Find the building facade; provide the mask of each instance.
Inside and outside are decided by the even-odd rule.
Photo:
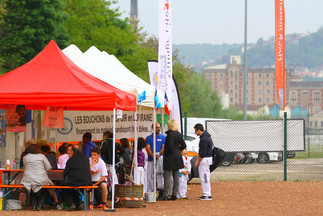
[[[203,76],[211,82],[213,88],[218,94],[225,93],[229,95],[229,105],[234,105],[238,107],[243,107],[243,95],[244,73],[244,67],[240,62],[239,56],[237,59],[231,58],[231,63],[204,68]],[[289,106],[291,109],[297,106],[301,106],[303,108],[307,108],[308,114],[312,115],[321,111],[323,106],[322,102],[323,86],[323,82],[304,82],[299,79],[299,77],[295,79],[291,76],[291,68],[285,68],[286,80],[286,106]],[[272,107],[278,104],[276,89],[275,70],[274,68],[247,68],[247,104],[249,107],[258,108],[265,105]]]

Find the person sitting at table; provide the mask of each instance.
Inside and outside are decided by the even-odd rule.
[[[72,150],[73,146],[74,146],[79,149],[80,149],[79,145],[69,144],[67,146],[67,150],[66,152],[68,156],[69,157],[65,157],[63,161],[60,169],[65,169],[67,161],[73,156],[73,152]]]
[[[77,145],[72,147],[72,157],[69,158],[67,162],[63,173],[65,185],[74,187],[83,186],[91,186],[92,184],[90,167],[89,158],[84,154],[80,150]],[[67,206],[67,211],[78,210],[81,208],[81,201],[77,190],[71,189],[63,189],[63,197],[65,202]]]
[[[64,168],[63,167],[63,162],[69,158],[69,155],[67,153],[67,148],[68,144],[66,142],[66,146],[65,144],[62,144],[58,149],[58,150],[60,154],[60,156],[58,158],[58,169],[63,169],[65,168],[65,165]],[[66,161],[65,164],[66,166]]]
[[[43,185],[53,185],[53,182],[49,179],[48,175],[48,171],[52,168],[48,160],[44,155],[39,153],[39,147],[35,144],[31,144],[27,149],[27,155],[23,159],[24,168],[25,166],[23,177],[21,183],[30,194],[30,198],[33,211],[38,210],[43,210],[43,205],[46,199],[48,193],[47,189],[42,188]]]
[[[50,145],[46,144],[44,145],[42,145],[41,148],[42,153],[44,154],[50,163],[52,167],[53,170],[57,170],[58,169],[57,162],[56,153],[53,151],[51,151]]]
[[[108,175],[104,161],[100,158],[101,154],[101,150],[97,147],[96,147],[91,150],[91,157],[89,158],[90,166],[91,171],[99,171],[99,174],[100,178],[97,182],[92,180],[93,186],[98,186],[100,187],[94,190],[94,194],[96,202],[96,204],[95,208],[97,208],[102,207],[104,211],[105,210],[109,207],[106,206],[107,202],[107,197],[108,193],[106,179]],[[93,210],[93,204],[91,201],[90,206],[90,210]]]
[[[26,154],[27,156],[27,149],[31,144],[35,144],[35,140],[28,140],[28,141],[24,143],[25,149],[22,153],[20,157],[20,169],[24,168],[23,167],[23,158]]]
[[[51,151],[50,145],[46,144],[44,145],[42,145],[41,148],[42,153],[45,155],[51,165],[52,169],[53,170],[57,170],[58,168],[56,156],[56,153],[53,151]],[[57,210],[62,210],[62,208],[58,199],[58,197],[54,189],[50,189],[48,190],[53,198]],[[55,186],[57,183],[58,182],[54,182]]]

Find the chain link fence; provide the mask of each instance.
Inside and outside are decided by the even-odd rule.
[[[199,138],[194,133],[194,125],[198,123],[203,124],[213,138],[214,145],[223,149],[227,152],[226,158],[220,166],[211,173],[211,180],[230,181],[282,181],[286,179],[289,181],[323,181],[323,114],[300,119],[295,119],[287,118],[287,160],[285,165],[284,160],[284,125],[284,121],[280,119],[245,121],[233,121],[220,119],[198,118],[184,118],[183,123],[183,131],[188,150],[191,154],[198,151]],[[194,177],[196,177],[197,169],[194,173]],[[193,177],[193,181],[199,180]]]

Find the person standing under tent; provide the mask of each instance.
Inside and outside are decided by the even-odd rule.
[[[91,156],[91,149],[98,146],[91,140],[92,138],[92,137],[91,133],[87,132],[85,134],[84,133],[82,138],[83,140],[83,153],[90,158]]]
[[[210,175],[210,166],[212,163],[212,154],[213,142],[211,138],[211,136],[204,128],[202,124],[199,123],[194,126],[195,134],[200,137],[199,148],[199,155],[194,167],[198,167],[199,175],[200,180],[202,189],[202,196],[197,199],[202,200],[212,200],[211,192]]]
[[[101,144],[101,156],[107,167],[107,171],[109,172],[110,176],[113,176],[112,169],[113,171],[113,133],[109,131],[105,131],[103,134],[103,140]],[[124,150],[120,145],[119,143],[115,142],[115,166],[117,166],[120,161],[120,156],[124,155],[125,151]],[[115,168],[114,179],[114,184],[118,184],[118,177],[116,173],[116,169]]]
[[[153,159],[154,155],[153,154],[154,150],[153,143],[153,134],[150,135],[146,137],[146,148],[148,155],[147,179],[147,192],[151,192],[154,191],[154,163]],[[164,146],[166,138],[164,135],[160,134],[160,124],[156,122],[156,127],[155,131],[156,135],[156,166],[157,168],[157,163],[162,162],[164,150]],[[164,188],[163,175],[163,173],[156,173],[157,188],[162,189]],[[153,126],[152,124],[152,128],[153,130]]]
[[[146,193],[145,188],[145,152],[144,154],[143,150],[146,146],[146,144],[145,140],[141,137],[138,138],[137,157],[137,170],[134,175],[134,181],[136,184],[143,185],[143,194],[145,194]],[[134,160],[134,152],[133,150],[132,156],[132,160]]]

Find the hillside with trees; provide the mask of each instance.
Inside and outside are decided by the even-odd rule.
[[[289,67],[295,67],[295,65],[312,69],[323,65],[323,26],[317,31],[310,34],[294,34],[286,35],[285,44],[286,66]],[[243,44],[224,44],[220,45],[204,44],[184,44],[182,45],[174,45],[174,49],[178,49],[179,56],[183,59],[183,63],[193,66],[196,70],[202,72],[204,66],[212,66],[212,65],[229,63],[229,56],[233,54],[236,55],[241,55],[243,60]],[[261,37],[255,44],[248,44],[248,50],[247,54],[248,60],[248,67],[273,67],[275,63],[274,48],[275,50],[274,37],[269,38],[271,39],[265,40]]]
[[[118,9],[113,9],[114,0],[31,0],[29,1],[0,1],[0,73],[4,74],[24,64],[35,57],[53,38],[62,50],[71,44],[75,44],[84,52],[92,46],[96,46],[100,50],[116,56],[127,68],[147,82],[149,82],[149,78],[147,60],[157,59],[158,55],[158,40],[153,37],[147,37],[143,30],[133,28],[128,19],[122,19]],[[182,108],[183,112],[188,112],[188,116],[201,117],[221,117],[221,106],[218,97],[207,80],[199,73],[184,64],[179,56],[174,51],[173,60],[173,73],[177,82],[182,103]]]

